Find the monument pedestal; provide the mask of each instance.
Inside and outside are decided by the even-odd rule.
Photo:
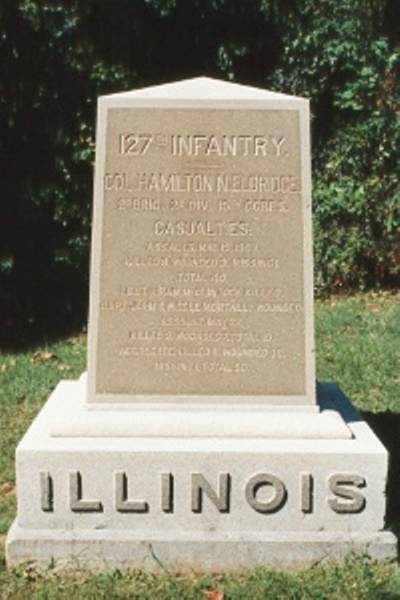
[[[384,523],[387,452],[338,387],[331,384],[322,384],[319,389],[320,412],[264,409],[266,435],[261,435],[259,413],[253,411],[255,436],[250,434],[251,412],[243,413],[248,432],[235,435],[228,427],[208,433],[204,428],[207,415],[200,416],[196,436],[194,425],[190,431],[177,428],[172,433],[164,414],[154,413],[153,428],[148,418],[145,432],[140,423],[140,410],[89,410],[85,402],[85,383],[83,378],[78,382],[61,382],[19,445],[17,454],[18,517],[8,535],[7,558],[9,566],[27,562],[36,566],[90,570],[134,568],[150,570],[237,570],[266,565],[281,568],[306,565],[318,561],[342,556],[352,551],[366,553],[376,559],[396,557],[396,540],[393,533],[382,531]]]

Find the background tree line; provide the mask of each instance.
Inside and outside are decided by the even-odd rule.
[[[0,215],[0,322],[2,341],[26,343],[40,333],[80,327],[86,320],[96,101],[98,95],[202,74],[311,98],[312,113],[314,230],[316,290],[320,294],[393,285],[400,272],[399,175],[400,131],[398,110],[400,57],[397,0],[149,0],[2,0],[0,7],[0,135],[1,186]]]

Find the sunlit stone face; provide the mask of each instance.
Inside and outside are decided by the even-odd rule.
[[[184,106],[169,107],[108,106],[103,137],[98,148],[96,182],[100,207],[94,225],[98,247],[94,247],[96,288],[92,295],[92,313],[96,322],[92,338],[93,394],[99,399],[117,395],[117,401],[134,400],[145,396],[189,402],[201,396],[201,402],[236,402],[239,397],[253,403],[288,404],[315,403],[312,371],[312,305],[305,288],[311,281],[309,214],[309,187],[303,153],[309,150],[302,137],[302,111],[296,108],[242,105],[216,108]]]

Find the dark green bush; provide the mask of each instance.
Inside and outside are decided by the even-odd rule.
[[[400,51],[395,38],[393,3],[373,0],[342,0],[338,2],[306,0],[289,11],[286,28],[282,30],[285,48],[281,62],[270,78],[275,87],[310,98],[313,115],[313,150],[315,279],[317,292],[324,293],[392,285],[398,278],[400,267],[400,189],[399,185],[400,123],[398,111]]]
[[[95,104],[99,94],[202,74],[256,85],[311,98],[312,113],[314,201],[314,225],[317,291],[323,293],[354,288],[380,287],[393,284],[399,268],[399,121],[396,113],[399,94],[399,57],[396,0],[216,0],[84,0],[55,0],[49,3],[37,0],[3,0],[0,6],[0,154],[3,196],[0,205],[0,306],[3,328],[11,338],[27,339],[43,328],[73,327],[86,321]]]

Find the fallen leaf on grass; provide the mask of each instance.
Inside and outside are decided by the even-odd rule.
[[[203,592],[207,600],[224,600],[224,594],[213,590],[206,590]]]
[[[1,372],[5,372],[7,368],[7,365],[3,364],[1,365],[0,366],[0,370]]]
[[[368,303],[367,308],[370,313],[376,314],[381,312],[381,308],[379,305],[375,304],[369,304]]]
[[[49,352],[36,352],[31,356],[30,361],[31,363],[40,362],[40,361],[47,362],[51,360],[56,358],[56,354]]]
[[[60,364],[59,366],[58,364],[58,369],[61,371],[68,371],[72,368],[68,365],[64,364]]]
[[[5,495],[15,494],[16,488],[15,484],[9,483],[4,483],[1,487],[1,493]]]

